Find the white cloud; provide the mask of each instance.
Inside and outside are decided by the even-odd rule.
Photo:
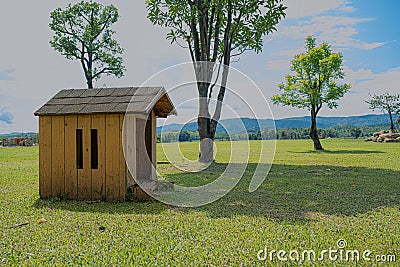
[[[365,69],[353,70],[348,67],[343,67],[346,75],[345,81],[352,85],[351,91],[352,93],[345,95],[343,99],[339,103],[340,105],[337,111],[332,111],[337,115],[346,115],[351,114],[358,115],[370,113],[373,113],[365,102],[372,94],[384,94],[382,93],[398,94],[400,90],[398,88],[398,77],[400,77],[400,68],[392,69],[382,73],[374,73],[373,71]],[[326,109],[322,114],[329,115],[333,115]]]
[[[82,88],[86,86],[82,70],[79,62],[69,61],[51,48],[49,44],[53,34],[48,25],[50,21],[50,12],[59,7],[64,7],[69,3],[78,1],[61,1],[43,0],[25,2],[23,9],[18,1],[7,1],[3,3],[0,12],[0,25],[2,25],[1,38],[8,41],[0,42],[0,70],[13,69],[11,76],[14,80],[0,80],[0,89],[2,96],[0,104],[14,106],[13,111],[15,123],[6,127],[1,131],[28,130],[37,130],[37,121],[32,114],[59,90],[66,88]],[[105,76],[97,82],[95,86],[139,86],[149,77],[161,69],[169,66],[173,63],[179,63],[190,59],[187,51],[169,43],[165,38],[167,30],[160,27],[153,26],[146,17],[147,13],[144,1],[119,1],[97,0],[105,4],[113,4],[119,9],[121,18],[112,28],[117,32],[116,38],[125,50],[123,56],[127,71],[125,77],[119,79]],[[3,96],[8,96],[8,104]]]
[[[398,85],[400,74],[400,68],[391,69],[385,72],[379,73],[375,73],[371,70],[367,69],[362,69],[354,70],[347,66],[344,65],[345,79],[339,83],[350,83],[352,87],[349,93],[344,96],[339,102],[339,108],[331,110],[325,107],[321,110],[320,116],[339,116],[360,115],[373,113],[365,102],[370,96],[372,94],[381,94],[385,93],[396,94],[400,93]],[[277,106],[272,106],[274,117],[279,118],[310,115],[308,111],[289,107]],[[277,86],[278,82],[270,82],[261,87],[265,89],[263,91],[267,98],[279,93],[278,87]]]
[[[68,61],[48,45],[53,33],[48,28],[50,12],[56,8],[65,6],[72,1],[41,0],[43,1],[27,1],[22,9],[20,1],[4,1],[0,10],[0,25],[7,25],[2,27],[1,38],[8,41],[0,43],[0,70],[14,69],[11,77],[15,80],[0,80],[0,107],[11,107],[8,111],[14,115],[14,123],[1,131],[37,130],[37,122],[32,113],[59,90],[65,88],[81,88],[86,86],[79,62]],[[362,49],[373,49],[382,45],[382,42],[367,43],[356,39],[358,26],[371,20],[363,18],[348,18],[345,13],[355,11],[346,0],[285,0],[288,6],[287,17],[289,22],[296,21],[297,25],[288,26],[285,22],[278,26],[279,32],[270,36],[275,37],[281,36],[286,39],[272,39],[277,48],[269,42],[268,47],[273,54],[267,66],[279,71],[289,67],[293,55],[302,51],[305,35],[318,33],[318,41],[326,41],[333,44]],[[140,85],[149,77],[160,70],[173,64],[191,60],[187,51],[169,43],[165,38],[167,30],[153,25],[148,20],[144,1],[97,0],[105,4],[114,3],[119,9],[121,18],[114,28],[117,33],[116,38],[125,49],[124,62],[128,70],[124,78],[103,77],[96,85],[100,86],[127,86]],[[400,69],[381,74],[375,74],[367,70],[347,71],[349,80],[355,81],[353,90],[360,91],[359,97],[368,95],[368,91],[389,88],[396,88]],[[267,98],[277,93],[277,85],[286,74],[276,76],[276,72],[268,72],[261,56],[249,53],[249,57],[234,66],[255,77],[260,76],[257,81]],[[361,104],[362,100],[349,97],[349,101],[358,101],[357,104],[342,105],[338,111],[344,114],[365,113],[369,110]],[[276,107],[276,117],[301,115],[308,112]],[[179,79],[179,77],[164,76],[154,82],[167,86]],[[186,98],[196,94],[196,89],[191,90],[173,97],[173,101],[179,102],[180,98]],[[341,17],[328,16],[329,11],[342,11]],[[246,91],[247,85],[243,85],[241,94],[250,97]],[[264,106],[260,104],[255,107],[263,110]],[[176,117],[178,123],[182,117]]]
[[[329,43],[336,47],[345,48],[353,48],[365,50],[370,50],[384,45],[386,43],[380,42],[375,42],[369,43],[356,39],[355,37],[358,33],[356,26],[359,24],[371,21],[373,19],[367,18],[356,18],[332,16],[317,16],[305,21],[300,21],[297,25],[289,26],[284,25],[280,27],[280,31],[274,37],[282,37],[292,39],[303,39],[309,35],[315,35],[318,39]]]
[[[365,69],[353,70],[347,66],[343,66],[345,67],[343,69],[346,75],[345,79],[346,83],[349,83],[353,85],[357,84],[364,81],[373,80],[376,78],[376,74],[373,73],[372,70]]]
[[[8,108],[4,108],[0,110],[0,123],[12,124],[13,122],[13,118],[14,118],[13,114],[8,111]]]
[[[300,18],[304,17],[317,15],[325,12],[331,10],[340,10],[344,12],[351,12],[355,10],[349,5],[349,3],[343,0],[285,0],[284,2],[287,7],[287,18]]]
[[[362,91],[366,92],[366,94],[381,94],[385,93],[396,94],[400,93],[399,82],[400,72],[400,68],[395,68],[397,69],[392,69],[382,73],[377,74],[373,74],[371,80],[364,80],[357,83],[354,87],[355,90]]]
[[[362,49],[367,50],[371,50],[382,46],[386,44],[383,42],[375,42],[373,43],[365,43],[361,44]]]

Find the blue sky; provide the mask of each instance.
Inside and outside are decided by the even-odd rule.
[[[249,52],[242,56],[240,61],[231,65],[245,74],[260,88],[263,95],[268,99],[278,92],[277,85],[289,71],[290,62],[294,54],[303,51],[304,39],[307,35],[314,35],[318,42],[329,42],[334,49],[343,53],[346,76],[346,81],[352,84],[351,92],[343,98],[337,110],[322,109],[321,116],[345,116],[371,113],[364,101],[372,93],[399,93],[400,69],[400,52],[398,17],[400,10],[400,1],[394,0],[381,1],[363,0],[283,0],[288,7],[287,16],[278,26],[278,32],[265,37],[264,53],[258,54]],[[68,61],[52,49],[48,43],[53,34],[48,28],[50,11],[77,1],[60,1],[44,0],[27,2],[22,10],[18,1],[3,1],[0,13],[1,36],[0,53],[0,132],[23,131],[37,131],[37,120],[32,113],[62,88],[85,88],[85,83],[79,62]],[[128,70],[125,76],[121,80],[106,76],[95,84],[100,87],[109,86],[139,86],[154,74],[172,65],[187,62],[190,58],[186,50],[170,44],[165,38],[167,30],[151,25],[147,19],[144,1],[120,1],[98,1],[107,4],[112,3],[120,9],[121,18],[114,28],[117,32],[117,39],[125,49],[124,59]],[[183,107],[178,117],[173,117],[169,123],[190,121],[197,116],[196,103],[180,105],[184,100],[196,96],[195,88],[187,88],[183,91],[170,93],[175,105]],[[271,106],[273,116],[277,118],[307,115],[307,111],[287,107]],[[176,83],[182,82],[180,72],[171,75],[163,74],[150,81],[150,85],[164,85],[168,88]],[[242,95],[246,95],[246,101],[261,114],[266,110],[265,106],[256,103],[259,96],[246,93],[246,82],[242,83],[231,77],[237,86],[245,88]],[[233,97],[228,96],[232,110],[240,110]],[[233,117],[227,109],[223,114],[224,118]]]

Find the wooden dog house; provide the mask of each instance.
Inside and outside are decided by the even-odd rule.
[[[172,114],[177,115],[174,107],[164,88],[160,87],[148,87],[132,88],[77,89],[62,90],[51,99],[34,114],[39,117],[39,189],[41,198],[58,197],[66,199],[120,201],[125,201],[129,187],[134,186],[138,179],[150,180],[156,177],[152,167],[156,165],[156,117],[164,118]]]

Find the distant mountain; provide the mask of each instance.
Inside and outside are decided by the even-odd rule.
[[[11,132],[13,133],[8,133],[0,134],[0,137],[19,137],[24,136],[22,137],[28,136],[30,137],[35,135],[38,133],[32,132],[28,132],[24,133],[20,132]]]
[[[370,115],[343,117],[318,117],[317,119],[318,127],[323,129],[334,126],[340,125],[363,126],[389,126],[390,124],[389,116],[386,114],[377,115],[371,113]],[[273,127],[273,120],[269,119],[262,119],[258,120],[250,118],[238,118],[236,119],[231,119],[221,120],[217,128],[217,132],[223,132],[224,128],[220,126],[223,125],[228,132],[235,133],[239,133],[244,132],[244,128],[248,131],[256,130],[260,127]],[[299,128],[310,128],[310,116],[305,116],[303,117],[295,117],[275,120],[276,129]],[[157,132],[173,132],[181,130],[192,131],[197,131],[197,122],[193,122],[185,125],[179,124],[173,124],[157,127]],[[398,115],[394,117],[397,119]]]
[[[318,127],[323,129],[334,126],[340,125],[363,126],[380,126],[388,128],[390,125],[389,121],[389,116],[386,114],[377,115],[371,113],[370,115],[343,117],[317,117]],[[225,128],[228,132],[235,133],[243,133],[245,128],[248,131],[258,130],[258,127],[264,128],[265,127],[273,127],[273,120],[269,119],[262,119],[258,120],[259,126],[256,119],[248,118],[237,118],[231,119],[221,120],[217,128],[217,132],[223,132]],[[305,116],[303,117],[295,117],[275,120],[276,129],[299,128],[310,128],[310,116]],[[197,131],[197,122],[193,122],[185,125],[179,124],[171,124],[164,126],[157,127],[157,132],[175,132],[180,130],[193,131]],[[13,132],[11,133],[0,134],[0,137],[8,137],[33,136],[38,133],[32,132]],[[399,115],[395,115],[394,118],[396,121]],[[221,127],[222,124],[225,127]]]

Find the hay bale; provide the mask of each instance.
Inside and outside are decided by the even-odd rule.
[[[386,143],[390,143],[397,142],[395,139],[389,138],[385,138],[384,141]]]
[[[400,134],[390,133],[386,133],[388,134],[383,134],[379,136],[383,138],[395,139],[399,137],[400,137]]]
[[[400,137],[400,134],[398,133],[393,133],[392,136],[393,139],[396,139]]]
[[[383,142],[384,141],[384,137],[383,139],[381,136],[379,136],[376,141],[377,142]]]

